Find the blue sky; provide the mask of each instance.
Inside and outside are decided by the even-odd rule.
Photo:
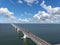
[[[0,23],[12,23],[10,22],[19,23],[60,23],[60,0],[0,0]]]

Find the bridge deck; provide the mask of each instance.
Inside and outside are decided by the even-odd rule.
[[[27,36],[29,38],[33,41],[38,45],[51,45],[51,44],[40,38],[30,32],[29,32],[22,28],[16,25],[12,24],[13,27],[16,28],[17,28],[17,30],[24,32]]]

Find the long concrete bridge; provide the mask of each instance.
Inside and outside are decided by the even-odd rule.
[[[36,45],[53,45],[49,43],[39,37],[38,37],[30,32],[29,32],[23,28],[18,26],[14,24],[11,25],[16,29],[17,33],[20,31],[24,34],[23,38],[28,38],[32,40],[32,41],[36,43]],[[60,44],[53,44],[56,45],[60,45]]]

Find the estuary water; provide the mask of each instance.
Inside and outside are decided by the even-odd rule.
[[[30,32],[43,39],[50,43],[55,44],[56,43],[60,43],[60,24],[16,24],[19,26],[24,28]],[[17,33],[13,26],[10,24],[0,24],[0,45],[36,45],[32,40],[28,39],[21,39],[21,38],[23,35],[21,31],[18,35]]]

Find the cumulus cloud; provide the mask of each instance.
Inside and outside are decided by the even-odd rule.
[[[10,23],[27,23],[31,21],[29,19],[25,19],[24,18],[22,19],[21,17],[20,19],[18,18],[17,20],[16,17],[13,15],[14,13],[8,10],[7,8],[0,8],[0,14],[6,16],[8,19],[10,19],[10,21],[9,21]],[[0,21],[1,21],[1,20]],[[11,21],[11,22],[10,21]],[[8,22],[7,22],[8,23]]]
[[[18,0],[18,3],[22,4],[24,2],[22,0]]]
[[[47,23],[59,23],[60,21],[60,7],[52,7],[51,5],[47,6],[45,3],[45,1],[44,1],[39,5],[47,11],[38,11],[38,13],[33,16],[35,20],[40,22]]]
[[[33,2],[38,3],[38,0],[23,0],[26,2],[30,4],[35,3]]]
[[[60,7],[52,7],[51,5],[47,6],[45,3],[45,1],[44,1],[40,4],[42,8],[46,9],[47,12],[54,15],[56,14],[60,15]]]
[[[44,11],[40,11],[32,17],[36,18],[38,20],[42,20],[40,19],[45,20],[45,18],[50,18],[50,15]]]
[[[31,22],[27,19],[22,19],[20,18],[19,20],[18,18],[19,22],[26,23]]]
[[[38,2],[38,0],[18,0],[18,3],[22,3],[23,1],[27,3],[27,5],[31,6],[33,4],[37,4]]]
[[[10,19],[16,19],[16,17],[12,15],[15,13],[9,11],[7,8],[0,8],[0,14],[1,14],[8,17]]]

